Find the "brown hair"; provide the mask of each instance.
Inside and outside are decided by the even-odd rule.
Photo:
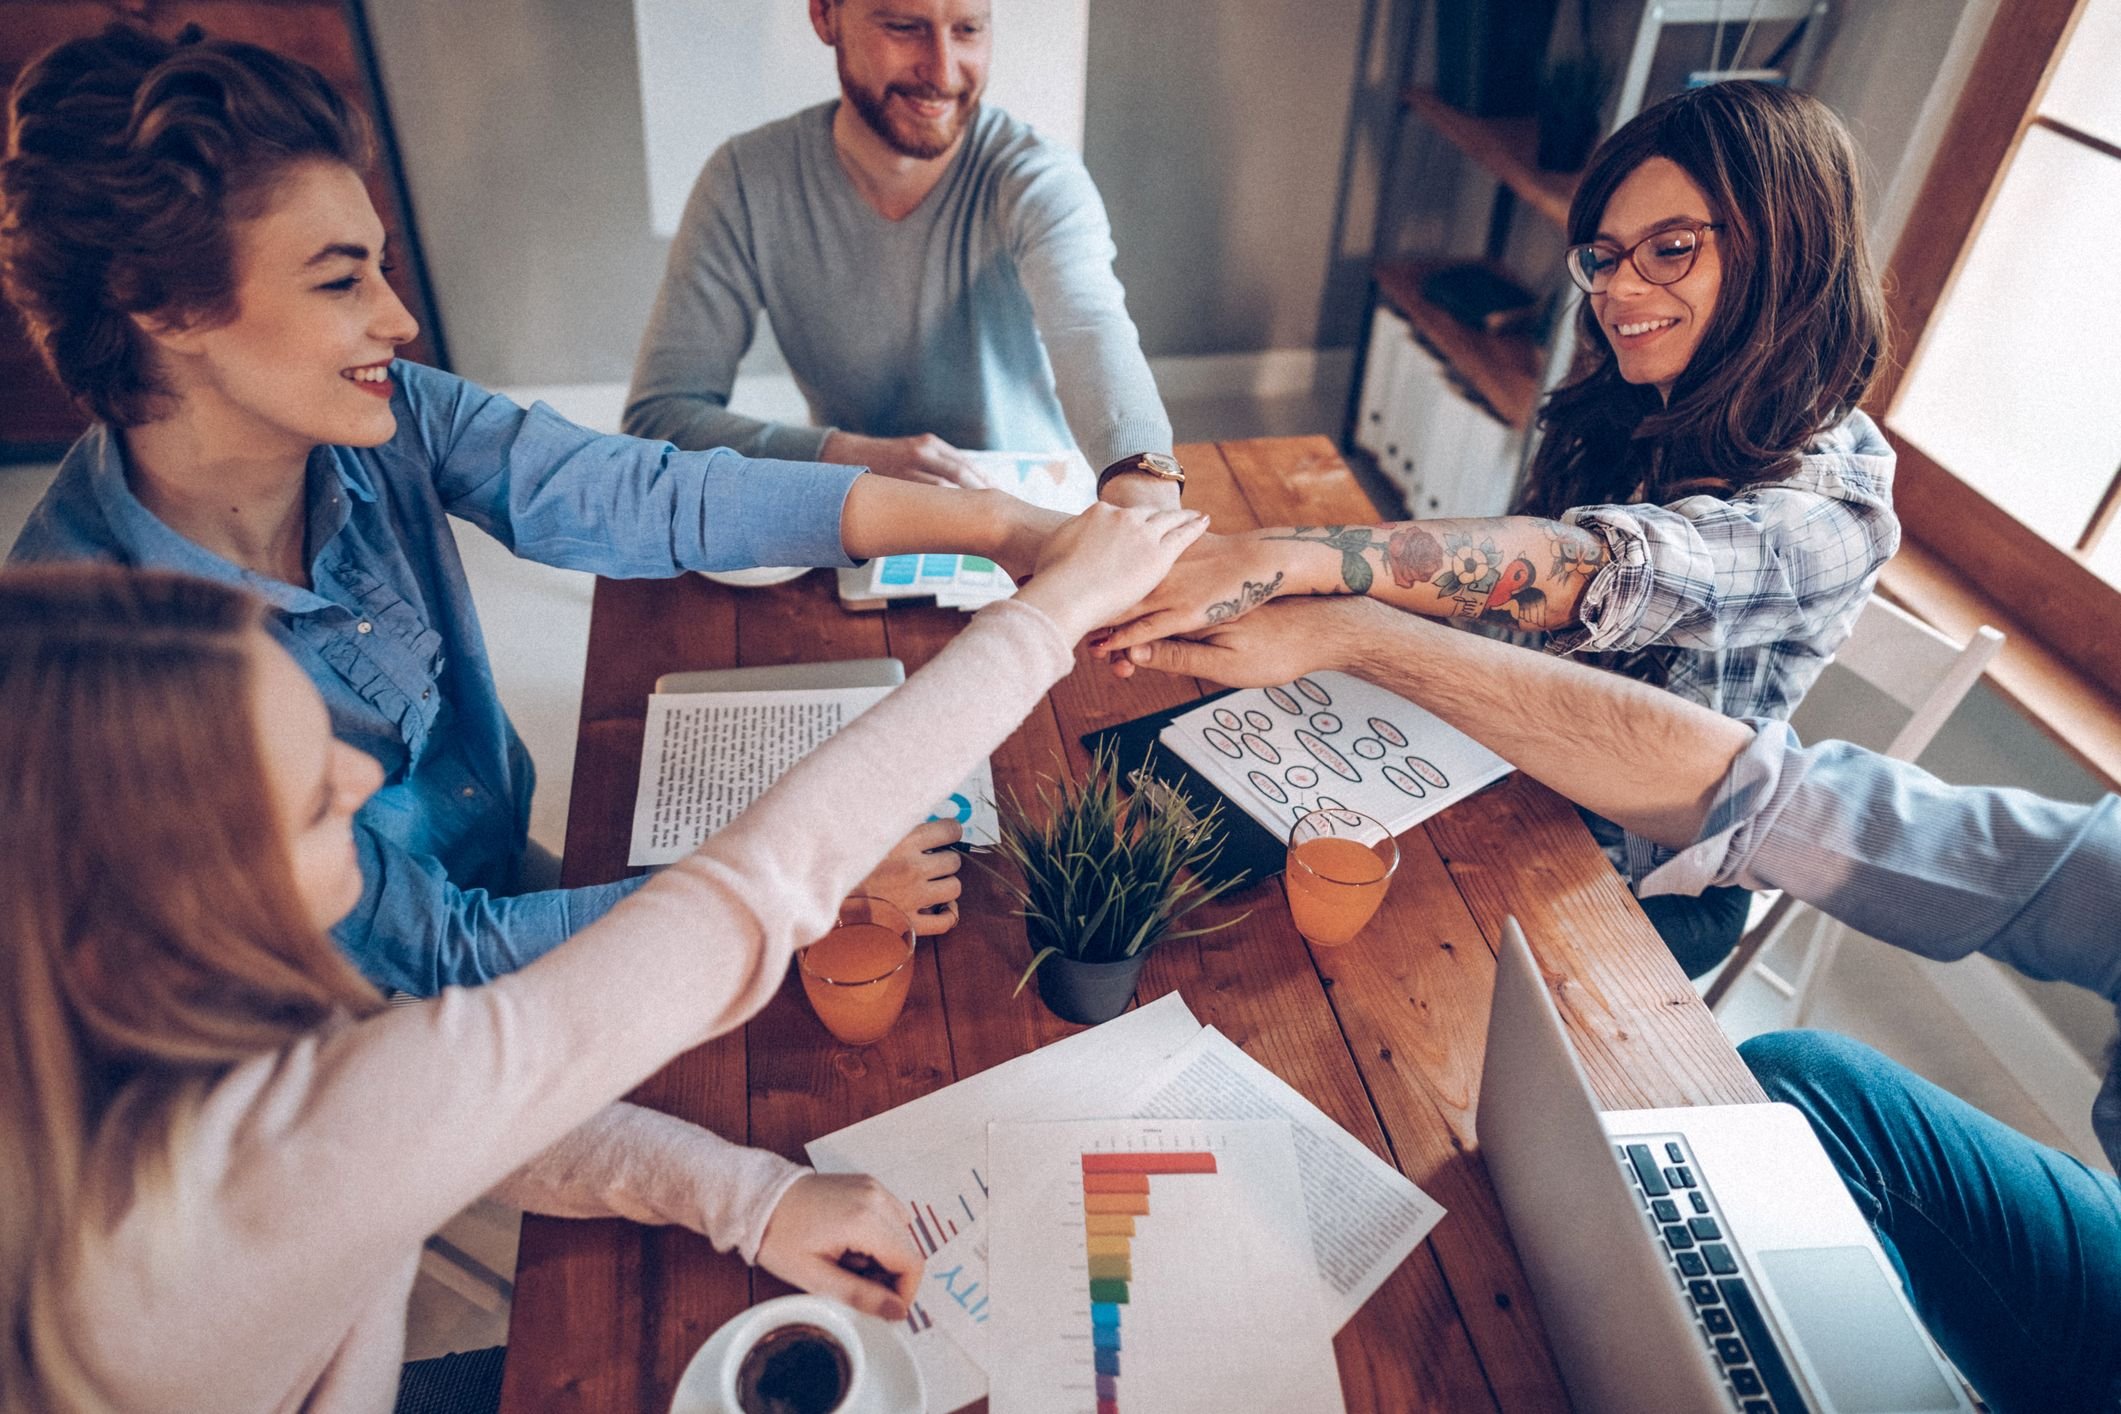
[[[194,25],[172,42],[122,23],[97,36],[60,44],[23,68],[10,95],[7,158],[0,166],[0,280],[53,374],[88,413],[121,427],[148,421],[162,392],[135,315],[210,325],[233,317],[235,283],[232,226],[263,212],[276,180],[290,165],[322,158],[365,170],[372,156],[369,123],[314,68],[251,44],[203,38]]]
[[[1721,289],[1703,339],[1665,404],[1655,388],[1626,383],[1587,299],[1581,303],[1574,375],[1550,395],[1540,416],[1544,435],[1519,510],[1554,517],[1573,506],[1729,493],[1741,485],[1789,476],[1804,445],[1857,407],[1887,354],[1882,294],[1869,259],[1858,159],[1849,135],[1831,110],[1814,98],[1774,85],[1735,80],[1681,93],[1646,110],[1610,137],[1593,156],[1568,213],[1568,241],[1592,241],[1614,191],[1645,160],[1663,156],[1681,167],[1708,198],[1723,271]]]
[[[382,1001],[312,921],[299,896],[270,798],[250,701],[252,664],[264,645],[261,605],[239,591],[173,574],[77,564],[0,572],[0,997],[0,1331],[0,1390],[37,1392],[34,1406],[92,1403],[74,1384],[62,1329],[33,1298],[35,1278],[64,1263],[77,1224],[153,1170],[183,1098],[243,1059],[287,1044],[342,1009],[365,1015]]]

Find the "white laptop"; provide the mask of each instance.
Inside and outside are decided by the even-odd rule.
[[[1584,1411],[1738,1411],[1742,1414],[1941,1414],[1973,1408],[1904,1298],[1896,1275],[1801,1112],[1782,1103],[1600,1112],[1547,987],[1517,922],[1504,928],[1476,1119],[1479,1146],[1572,1402]]]

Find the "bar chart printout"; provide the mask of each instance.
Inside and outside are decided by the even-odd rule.
[[[991,1408],[999,1414],[1143,1414],[1153,1411],[1342,1410],[1329,1323],[1314,1267],[1289,1126],[1281,1121],[1199,1122],[1086,1121],[1057,1124],[991,1126],[989,1161],[997,1189],[988,1220],[995,1317],[989,1324]]]

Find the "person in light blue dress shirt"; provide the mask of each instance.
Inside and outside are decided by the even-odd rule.
[[[324,693],[338,735],[380,761],[387,779],[356,823],[365,894],[338,938],[373,982],[422,996],[517,969],[609,909],[633,884],[521,893],[534,770],[499,696],[448,517],[465,518],[529,560],[625,578],[770,564],[843,565],[870,555],[922,549],[979,552],[1020,567],[1057,518],[997,493],[946,492],[817,463],[759,463],[728,451],[685,453],[665,443],[597,434],[395,355],[417,327],[385,278],[385,233],[365,190],[366,127],[313,69],[246,44],[164,40],[117,28],[39,59],[15,93],[11,147],[0,175],[0,277],[57,378],[95,417],[10,553],[12,562],[89,559],[173,569],[249,588],[273,606],[275,632]],[[876,887],[917,907],[955,898],[957,857],[916,831]]]
[[[1412,699],[1576,803],[1622,825],[1647,844],[1643,892],[1688,894],[1719,885],[1782,889],[1870,936],[1934,959],[1989,955],[2031,976],[2080,984],[2121,1010],[2121,796],[2068,805],[2012,789],[1949,786],[1919,768],[1837,741],[1804,747],[1786,724],[1763,718],[1736,720],[1628,678],[1455,632],[1368,600],[1287,599],[1191,640],[1166,640],[1128,650],[1134,664],[1240,686],[1273,685],[1322,668],[1351,672]],[[1896,1267],[1928,1330],[1991,1407],[2002,1412],[2121,1409],[2121,1186],[2114,1175],[2018,1133],[1855,1041],[1808,1030],[1758,1036],[1740,1049],[1768,1093],[1803,1110]],[[2112,1058],[2091,1118],[2110,1168],[2121,1163],[2121,1056]]]

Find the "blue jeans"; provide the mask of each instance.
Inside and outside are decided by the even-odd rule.
[[[2121,1409],[2121,1182],[2015,1131],[1857,1042],[1826,1032],[1792,1031],[1759,1036],[1739,1048],[1770,1097],[1801,1108],[1904,1281],[1912,1303],[1934,1338],[1992,1408],[2000,1412]]]

